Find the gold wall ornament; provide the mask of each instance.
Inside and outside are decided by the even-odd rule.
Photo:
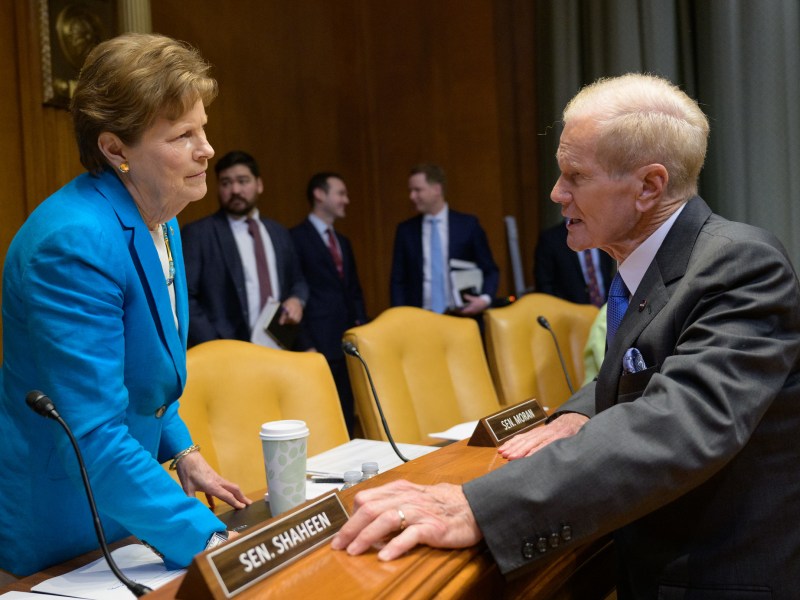
[[[117,22],[117,0],[39,0],[40,10],[40,25],[43,83],[43,100],[46,105],[67,108],[73,94],[79,72],[88,53],[100,42],[116,35],[119,29]]]

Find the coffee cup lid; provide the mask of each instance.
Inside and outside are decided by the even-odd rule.
[[[309,436],[309,430],[305,422],[301,420],[280,420],[278,421],[272,421],[262,424],[260,432],[260,437],[265,440],[274,441],[279,441],[295,439]]]

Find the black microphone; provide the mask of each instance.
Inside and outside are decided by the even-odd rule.
[[[549,332],[554,342],[563,373],[565,377],[567,385],[571,394],[575,393],[572,383],[569,376],[557,338],[548,321],[545,317],[540,315],[537,319],[538,324]]]
[[[96,535],[105,558],[112,572],[136,597],[140,597],[152,591],[148,586],[134,582],[126,577],[118,567],[112,557],[108,548],[104,532],[96,506],[82,455],[72,432],[70,428],[57,411],[52,401],[42,391],[32,390],[26,396],[26,402],[30,408],[40,415],[57,421],[66,431],[77,457],[82,478],[93,518]]]
[[[348,341],[342,341],[342,349],[345,353],[358,359],[365,369],[371,389],[373,397],[377,406],[383,427],[392,448],[398,457],[404,462],[409,462],[409,459],[404,456],[397,447],[390,432],[389,427],[386,420],[376,391],[373,382],[370,371],[367,364],[354,344]]]

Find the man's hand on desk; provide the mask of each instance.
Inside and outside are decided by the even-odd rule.
[[[378,558],[386,561],[395,559],[419,544],[440,548],[463,548],[471,546],[481,540],[482,536],[461,486],[443,483],[432,486],[417,485],[404,480],[398,480],[383,486],[362,491],[355,495],[353,515],[332,540],[332,549],[345,550],[352,555],[361,554],[393,534],[397,534],[379,551]]]
[[[566,413],[546,425],[535,428],[527,432],[516,435],[498,448],[498,452],[506,459],[512,460],[529,456],[555,440],[571,436],[578,432],[589,417],[578,413]]]
[[[246,497],[237,484],[227,481],[214,471],[199,452],[191,452],[182,458],[177,465],[177,472],[183,489],[188,496],[193,496],[197,492],[204,492],[209,505],[213,509],[215,504],[214,497],[219,498],[238,510],[253,502]]]

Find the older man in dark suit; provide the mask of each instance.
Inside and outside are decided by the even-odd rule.
[[[311,176],[307,186],[307,198],[312,210],[305,220],[290,230],[310,292],[302,326],[315,349],[325,356],[335,380],[346,423],[351,434],[355,423],[354,402],[345,360],[341,347],[343,332],[349,328],[366,322],[367,316],[353,252],[349,240],[334,229],[334,221],[344,217],[349,200],[346,184],[338,173],[322,172]]]
[[[287,230],[275,221],[261,216],[256,203],[264,189],[259,168],[254,158],[245,152],[233,151],[222,157],[215,165],[218,182],[219,212],[187,225],[182,229],[189,298],[189,346],[216,339],[250,340],[252,329],[265,303],[271,298],[281,301],[280,324],[297,324],[302,320],[304,307],[309,293],[294,246]],[[299,342],[295,349],[304,349],[305,343]]]
[[[551,195],[567,220],[569,246],[576,250],[601,246],[620,263],[609,294],[608,351],[598,378],[575,394],[546,425],[515,437],[499,449],[512,463],[463,486],[442,485],[424,488],[403,482],[357,494],[353,516],[333,544],[358,554],[393,529],[405,528],[377,554],[388,561],[418,543],[461,548],[484,538],[502,572],[511,574],[601,535],[613,532],[618,555],[618,597],[622,599],[795,599],[800,578],[800,529],[796,525],[800,495],[800,293],[796,274],[780,242],[766,231],[715,216],[695,191],[706,150],[709,123],[697,104],[671,83],[653,76],[633,74],[600,81],[584,89],[567,105],[557,157],[561,173]]]

